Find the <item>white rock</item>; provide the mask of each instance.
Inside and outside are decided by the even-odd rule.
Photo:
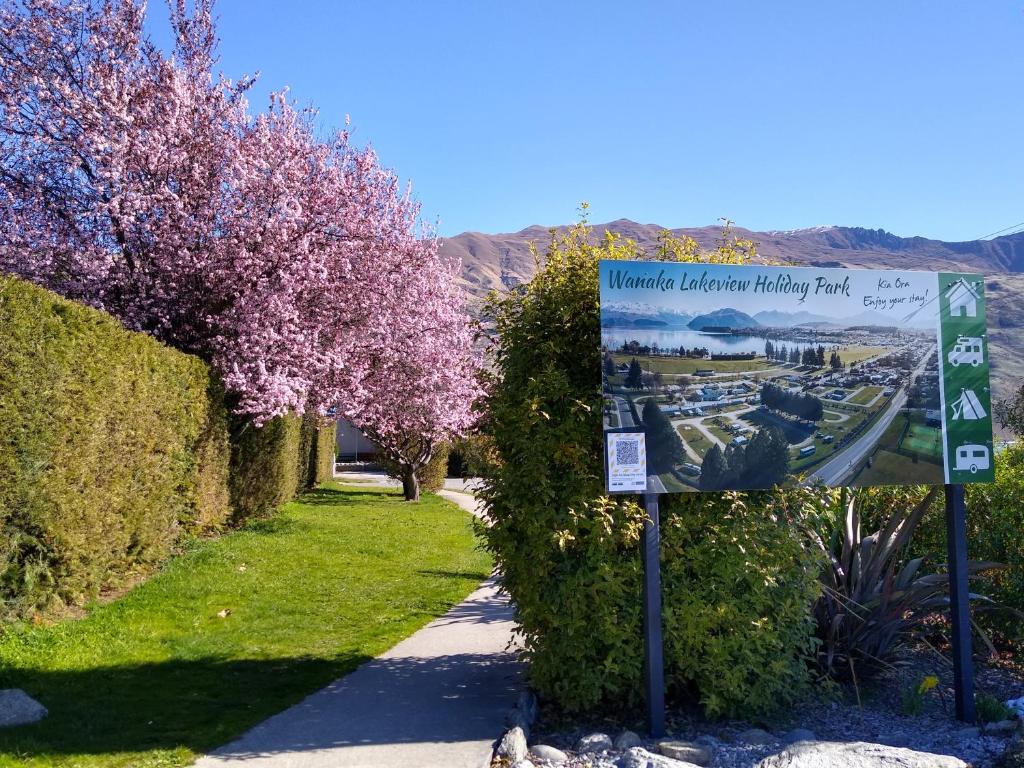
[[[791,746],[782,752],[768,757],[758,763],[756,768],[834,768],[839,765],[845,768],[969,768],[968,764],[956,757],[914,751],[909,749],[862,742],[816,742],[804,741]]]
[[[620,768],[701,768],[695,764],[677,760],[663,755],[652,753],[641,747],[634,747],[626,751],[619,763]]]
[[[530,747],[529,752],[535,758],[553,764],[559,765],[568,761],[568,755],[561,750],[551,746],[543,744],[540,744]]]
[[[710,749],[692,742],[667,740],[658,743],[657,748],[662,755],[678,760],[695,764],[701,766],[707,766],[711,761],[713,756]]]
[[[505,733],[498,746],[496,752],[497,757],[506,759],[509,763],[514,764],[524,759],[527,755],[528,750],[526,737],[522,728],[515,726]]]
[[[513,768],[535,768],[534,764],[528,759],[524,759],[517,762],[513,765]]]
[[[634,747],[642,746],[643,742],[640,736],[631,730],[626,730],[616,738],[614,745],[614,749],[618,751],[623,752]]]
[[[0,727],[7,727],[23,725],[37,722],[47,716],[48,710],[41,704],[20,689],[5,689],[0,691]]]
[[[613,749],[613,743],[611,739],[607,734],[596,732],[581,737],[577,743],[576,747],[576,751],[582,753],[593,753],[605,751]]]

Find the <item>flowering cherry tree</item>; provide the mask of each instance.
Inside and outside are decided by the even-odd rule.
[[[345,368],[338,368],[335,376],[327,377],[320,396],[339,404],[346,417],[379,445],[390,461],[398,467],[406,500],[419,500],[418,471],[427,465],[440,445],[466,433],[476,420],[472,405],[482,393],[479,386],[480,356],[474,348],[474,333],[464,306],[465,297],[454,282],[458,264],[446,263],[440,256],[436,239],[408,239],[404,245],[404,256],[398,261],[411,276],[397,284],[392,299],[400,305],[379,315],[375,334],[364,337],[362,344],[352,351],[352,357],[360,361],[360,370],[369,371],[363,387],[354,386]]]

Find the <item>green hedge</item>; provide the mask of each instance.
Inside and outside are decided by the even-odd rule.
[[[479,528],[503,575],[503,585],[514,601],[532,683],[543,694],[567,710],[607,708],[618,713],[642,700],[641,568],[639,550],[644,513],[633,497],[607,498],[603,483],[598,258],[634,258],[635,248],[618,240],[589,246],[588,232],[578,227],[552,245],[536,278],[520,291],[493,298],[488,307],[496,335],[495,382],[490,394],[486,430],[493,440],[482,493],[493,525]],[[679,494],[662,500],[665,669],[671,692],[701,701],[706,714],[754,716],[785,705],[807,682],[814,646],[811,608],[818,591],[819,560],[797,530],[819,507],[812,491],[793,490],[778,494]],[[691,245],[666,241],[666,256],[687,257]],[[736,249],[728,241],[716,255],[729,259]]]
[[[234,522],[239,523],[250,518],[268,515],[281,505],[292,499],[301,488],[300,481],[299,461],[302,424],[302,416],[288,415],[275,418],[260,428],[248,423],[234,420],[231,460],[230,488]]]
[[[0,599],[4,616],[81,601],[166,557],[181,533],[219,527],[229,518],[227,413],[222,394],[207,365],[196,358],[167,348],[149,337],[127,331],[111,317],[14,278],[0,277]]]
[[[306,412],[301,419],[297,457],[298,487],[299,492],[312,489],[321,483],[333,478],[336,444],[336,422],[326,419],[311,409]]]

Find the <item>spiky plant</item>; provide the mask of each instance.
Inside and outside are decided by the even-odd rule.
[[[947,609],[949,603],[948,576],[942,563],[937,572],[922,573],[927,557],[906,558],[906,548],[921,520],[938,494],[938,488],[932,488],[918,503],[907,506],[895,505],[878,531],[866,536],[862,534],[862,514],[865,496],[855,492],[844,494],[840,503],[841,520],[828,542],[812,531],[811,537],[827,557],[821,576],[822,591],[814,610],[820,644],[818,655],[821,668],[833,677],[866,676],[890,664],[897,651],[913,636],[924,620]],[[968,563],[968,575],[1003,566],[996,563],[973,561]],[[971,599],[985,599],[972,594]]]

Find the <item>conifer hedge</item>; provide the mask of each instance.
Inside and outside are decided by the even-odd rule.
[[[260,429],[231,417],[222,387],[202,360],[169,348],[146,335],[128,331],[112,317],[15,278],[0,276],[0,619],[81,602],[152,568],[169,555],[182,534],[201,534],[269,512],[292,498],[300,487],[300,464],[310,467],[307,485],[329,477],[326,452],[333,470],[333,430],[315,423],[303,460],[299,458],[300,417],[278,417]]]
[[[54,602],[77,603],[166,557],[182,531],[199,531],[220,526],[229,518],[227,413],[222,392],[203,361],[168,348],[145,335],[129,332],[111,317],[14,278],[0,276],[0,597],[5,615],[46,607]]]

